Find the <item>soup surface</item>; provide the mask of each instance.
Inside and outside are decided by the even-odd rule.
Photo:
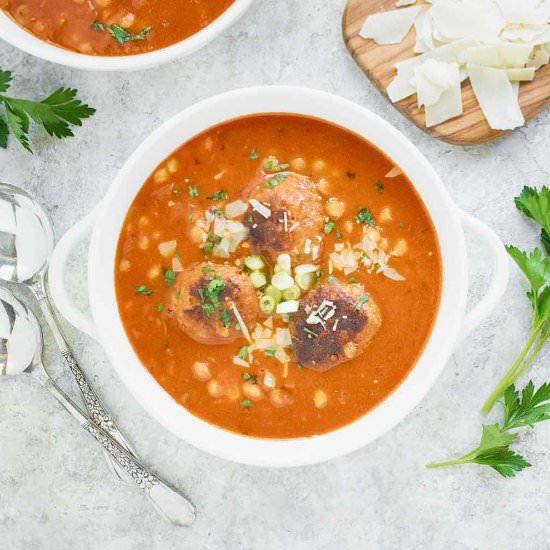
[[[41,39],[67,49],[90,55],[116,56],[141,54],[169,46],[185,39],[201,30],[222,14],[235,0],[27,0],[0,0],[0,7],[21,26]]]
[[[205,131],[176,150],[146,181],[130,207],[119,238],[115,276],[119,312],[130,341],[142,363],[171,396],[194,415],[230,431],[262,438],[292,438],[325,433],[357,420],[391,394],[412,369],[430,334],[439,305],[441,284],[441,262],[436,233],[426,209],[407,177],[371,144],[347,130],[316,119],[296,115],[262,114],[232,120]]]

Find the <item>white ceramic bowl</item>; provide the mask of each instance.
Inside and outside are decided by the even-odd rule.
[[[86,55],[65,49],[46,42],[38,38],[18,25],[0,9],[0,37],[14,46],[34,56],[56,63],[83,70],[112,71],[126,71],[150,68],[190,54],[206,45],[236,21],[249,7],[254,0],[235,0],[233,4],[215,20],[202,30],[186,39],[165,48],[143,54],[127,56],[94,56]]]
[[[344,99],[314,90],[290,87],[262,87],[238,90],[207,99],[187,109],[170,120],[149,136],[124,165],[103,200],[93,213],[73,227],[61,240],[53,256],[49,277],[51,293],[59,310],[72,324],[100,341],[124,383],[140,404],[165,427],[184,440],[212,454],[238,462],[264,466],[292,466],[316,463],[354,451],[386,432],[406,416],[428,391],[442,370],[460,337],[477,326],[497,304],[505,289],[508,277],[508,263],[502,244],[491,230],[455,206],[436,173],[415,146],[391,125],[366,109]],[[408,175],[431,214],[439,239],[443,264],[443,282],[441,302],[432,334],[414,369],[394,393],[364,417],[345,427],[321,436],[289,440],[262,440],[234,434],[207,423],[194,416],[171,398],[140,363],[127,338],[118,314],[114,285],[115,257],[119,234],[129,206],[151,172],[175,149],[192,137],[215,124],[244,115],[264,112],[300,113],[328,120],[353,131],[377,145]],[[473,310],[465,314],[468,283],[464,225],[486,243],[494,258],[494,270],[489,290]],[[69,253],[92,231],[89,253],[88,278],[89,298],[93,319],[89,319],[73,305],[65,289],[64,273]]]

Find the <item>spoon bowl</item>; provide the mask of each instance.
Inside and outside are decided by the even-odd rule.
[[[34,313],[23,304],[7,289],[0,287],[0,376],[12,376],[24,373],[30,373],[40,367],[43,344],[42,332]]]
[[[5,183],[0,183],[0,279],[7,282],[24,283],[31,283],[39,276],[44,274],[48,266],[48,262],[54,247],[54,237],[51,224],[45,212],[28,193],[18,187]]]

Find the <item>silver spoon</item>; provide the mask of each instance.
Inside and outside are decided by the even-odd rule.
[[[135,453],[118,428],[111,415],[100,401],[95,390],[79,366],[57,321],[48,297],[46,286],[46,277],[49,261],[54,245],[53,231],[47,215],[31,196],[18,187],[0,182],[0,280],[25,286],[32,291],[52,332],[66,364],[72,373],[82,396],[85,406],[92,421],[113,438],[124,448],[137,458]],[[127,474],[107,452],[108,463],[113,471],[125,480]],[[148,496],[158,510],[162,503],[155,502],[154,494],[149,492]]]
[[[87,416],[66,396],[49,376],[42,363],[43,338],[40,326],[33,312],[25,306],[6,288],[0,286],[0,377],[29,373],[43,385],[80,424],[88,432],[98,441],[109,456],[152,501],[162,515],[175,524],[185,526],[191,525],[195,517],[194,507],[187,500],[156,475],[152,473],[143,465],[113,437]]]

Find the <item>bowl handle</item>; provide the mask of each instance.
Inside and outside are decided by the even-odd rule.
[[[91,234],[99,211],[100,203],[86,216],[67,231],[59,241],[51,257],[48,272],[48,286],[51,297],[56,307],[67,321],[79,330],[96,340],[98,339],[96,328],[94,323],[90,316],[82,312],[74,303],[68,294],[65,279],[67,264],[72,253],[83,240]]]
[[[509,259],[502,242],[495,232],[486,225],[463,210],[459,209],[462,224],[464,228],[471,231],[477,235],[488,247],[493,259],[493,267],[491,280],[488,288],[485,294],[481,299],[470,311],[466,313],[459,340],[463,339],[486,319],[499,303],[507,287],[509,276]]]

